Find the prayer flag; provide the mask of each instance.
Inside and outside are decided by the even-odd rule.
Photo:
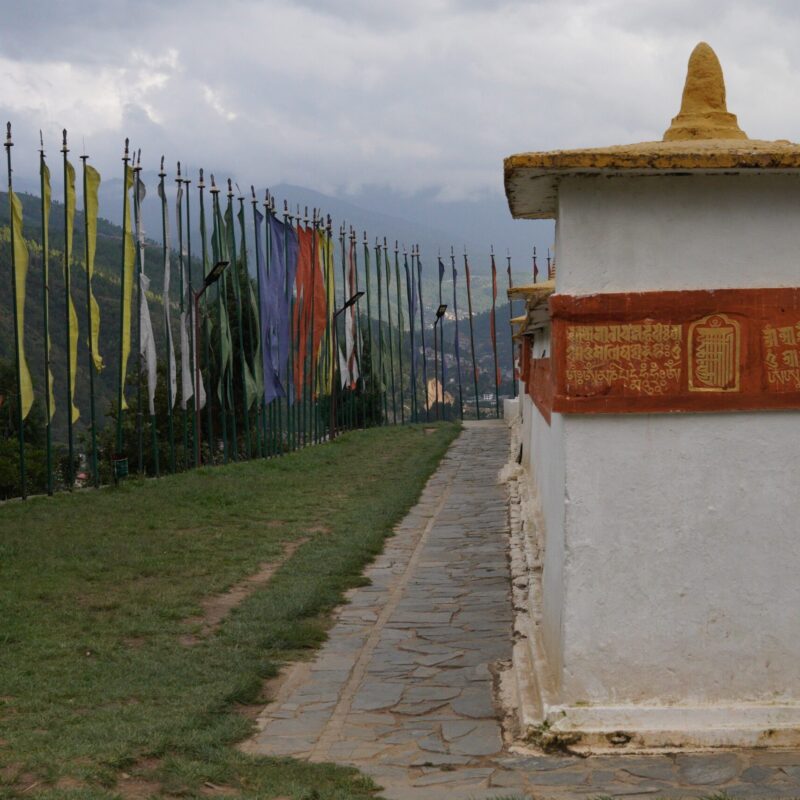
[[[72,299],[71,294],[68,290],[67,302],[68,306],[68,327],[67,336],[70,360],[69,379],[69,395],[71,406],[71,418],[73,423],[79,419],[80,413],[75,404],[75,388],[77,368],[77,351],[79,331],[77,314]],[[74,221],[76,203],[75,182],[75,171],[73,165],[66,161],[67,178],[66,201],[66,237],[65,272],[69,272],[72,256],[72,252]],[[68,274],[65,274],[65,283],[69,286]]]
[[[177,391],[177,373],[174,349],[174,343],[171,322],[170,307],[171,303],[170,298],[171,271],[170,256],[170,233],[167,201],[163,179],[159,183],[158,192],[162,205],[162,214],[164,241],[163,254],[163,305],[165,328],[167,340],[167,367],[170,392],[171,407],[174,407]]]
[[[22,230],[23,220],[22,205],[16,194],[11,190],[10,194],[12,210],[14,233],[13,245],[15,262],[15,278],[14,295],[16,307],[17,340],[18,350],[17,354],[19,369],[21,412],[22,419],[27,418],[33,403],[34,395],[32,381],[25,354],[24,339],[24,315],[26,288],[26,281],[28,269],[28,252]]]
[[[86,165],[86,203],[87,215],[86,220],[87,242],[87,261],[86,268],[88,276],[89,304],[90,302],[92,327],[89,338],[91,357],[95,368],[99,373],[104,367],[103,359],[99,352],[100,310],[92,290],[92,282],[96,249],[98,208],[98,194],[101,178],[99,172],[91,166]]]
[[[141,299],[139,310],[140,336],[139,351],[144,363],[147,375],[149,411],[151,417],[155,412],[154,404],[157,376],[157,365],[155,343],[147,296],[150,284],[149,279],[145,272],[144,262],[145,244],[145,234],[141,219],[141,204],[146,195],[145,185],[139,178],[137,173],[135,181],[134,223],[139,257],[139,276]]]
[[[120,394],[122,401],[121,410],[129,409],[125,397],[125,388],[127,369],[127,365],[131,347],[131,331],[132,303],[134,268],[136,253],[132,231],[130,203],[127,208],[127,214],[123,221],[123,264],[122,287],[121,353],[120,372]],[[125,190],[126,196],[133,186],[133,169],[126,164]]]
[[[42,156],[40,163],[40,171],[42,183],[43,205],[42,231],[43,265],[47,269],[49,250],[49,219],[51,204],[51,194],[50,171]],[[49,406],[50,420],[52,420],[56,410],[53,375],[48,366],[48,374],[46,375],[47,389],[49,396]],[[48,325],[47,340],[44,346],[47,348],[46,359],[50,365],[51,341],[50,332]],[[43,277],[46,290],[49,293],[49,276],[46,271]]]

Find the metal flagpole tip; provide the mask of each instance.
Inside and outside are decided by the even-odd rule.
[[[166,174],[164,168],[164,164],[165,158],[163,154],[161,157],[160,166],[159,177],[163,178]]]
[[[67,129],[62,129],[62,152],[68,152],[67,141]],[[10,138],[10,122],[9,124],[9,140]]]
[[[179,160],[177,163],[177,171],[176,182],[181,181],[181,163]]]
[[[199,168],[199,176],[198,185],[197,183],[198,188],[203,188],[205,187],[204,178],[204,172],[203,168]]]
[[[126,162],[129,160],[129,138],[125,138],[124,150],[124,154],[122,160]]]
[[[11,131],[11,123],[9,120],[7,123],[7,128],[5,146],[9,147],[13,146]]]

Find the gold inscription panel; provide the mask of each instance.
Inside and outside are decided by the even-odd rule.
[[[613,394],[654,396],[673,394],[680,390],[682,354],[682,325],[653,322],[639,322],[599,325],[568,325],[566,333],[566,353],[565,376],[569,393],[578,396]]]
[[[553,410],[562,413],[685,412],[784,409],[800,410],[800,287],[783,288],[728,289],[598,294],[579,296],[553,294],[549,299],[553,335],[552,355]]]
[[[796,321],[788,320],[766,324],[762,329],[763,362],[768,390],[779,392],[793,392],[800,391],[800,318]]]

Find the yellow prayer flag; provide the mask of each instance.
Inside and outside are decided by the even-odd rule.
[[[335,300],[334,295],[334,273],[333,254],[329,239],[324,231],[317,230],[317,252],[319,256],[319,266],[321,270],[325,294],[326,326],[321,338],[319,358],[315,386],[317,393],[329,393],[332,389],[334,377],[334,363],[333,340],[330,332],[334,309]]]
[[[47,301],[49,306],[49,277],[48,273],[49,257],[49,217],[51,205],[51,195],[50,172],[42,156],[40,166],[41,170],[44,212],[42,221],[43,225],[42,241],[43,245],[43,251],[42,256],[44,273],[43,278],[48,296]],[[47,390],[49,397],[49,404],[50,422],[54,417],[56,406],[52,371],[49,368],[46,376],[47,384]],[[51,344],[49,326],[46,345],[47,351],[47,363],[50,364]]]
[[[11,195],[12,212],[14,233],[13,240],[14,263],[15,269],[15,284],[14,288],[17,317],[17,336],[21,408],[23,419],[27,418],[33,402],[34,396],[31,378],[25,355],[24,344],[24,316],[26,281],[28,266],[28,252],[22,233],[23,216],[21,203],[16,195],[12,190]]]
[[[76,422],[81,415],[75,404],[75,389],[77,369],[77,351],[79,331],[77,314],[71,296],[71,292],[67,289],[68,315],[68,343],[70,359],[69,390],[71,409],[72,423]],[[65,278],[66,285],[70,286],[68,278],[72,256],[74,219],[76,204],[75,181],[75,169],[67,160],[66,165],[66,233]]]
[[[91,313],[90,350],[95,368],[99,373],[104,367],[103,359],[99,352],[100,313],[99,307],[92,290],[92,282],[96,249],[98,206],[98,193],[101,177],[98,171],[87,164],[85,168],[86,206],[87,255],[86,268],[88,275],[89,298]]]
[[[122,399],[122,410],[128,409],[125,397],[125,385],[127,369],[127,364],[131,348],[131,329],[132,301],[134,270],[136,252],[132,233],[131,212],[131,202],[127,202],[127,213],[123,221],[123,249],[122,302],[122,311],[121,330],[122,340],[120,374],[120,395]],[[127,196],[133,186],[134,176],[133,168],[126,165],[125,186],[124,191]]]

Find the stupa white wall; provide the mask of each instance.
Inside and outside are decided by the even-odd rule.
[[[726,107],[722,73],[712,49],[701,42],[691,55],[680,112],[660,142],[583,150],[519,154],[506,160],[506,191],[515,217],[556,217],[556,277],[551,302],[560,326],[551,348],[551,330],[538,330],[540,316],[523,319],[533,333],[533,359],[553,355],[549,370],[534,369],[531,387],[521,386],[523,461],[538,510],[533,516],[543,567],[533,567],[530,623],[521,624],[532,652],[519,663],[534,676],[517,682],[537,695],[519,715],[527,725],[545,721],[547,735],[575,735],[581,744],[653,746],[797,744],[800,739],[800,407],[797,391],[772,376],[799,356],[793,330],[800,330],[800,146],[748,139]],[[680,335],[668,356],[661,345],[624,345],[659,320],[674,324]],[[671,389],[648,389],[646,378],[659,366],[631,353],[645,351],[665,358]],[[785,333],[787,350],[769,343],[774,318]],[[730,377],[707,380],[698,370],[702,360]],[[706,324],[730,338],[692,338]],[[531,310],[541,309],[541,290],[530,286]],[[551,410],[549,425],[526,391]],[[698,306],[671,293],[694,291]],[[737,313],[735,297],[751,303]],[[732,411],[739,408],[779,408],[784,410]]]
[[[652,716],[639,717],[636,706],[693,708],[689,725],[702,727],[716,711],[743,709],[748,705],[800,704],[800,480],[794,466],[800,452],[800,413],[792,411],[679,414],[552,414],[549,425],[522,389],[523,459],[535,484],[544,523],[541,634],[549,675],[540,677],[553,688],[551,715],[571,707],[584,719],[598,706],[627,728],[667,724]],[[556,292],[560,294],[797,285],[800,273],[800,179],[792,175],[694,177],[573,177],[561,182],[558,195]],[[546,331],[536,335],[533,357],[550,355],[550,341]],[[754,709],[754,726],[770,718],[769,709]]]
[[[556,233],[557,272],[556,291],[565,294],[783,286],[796,286],[800,280],[800,180],[799,174],[736,174],[729,175],[577,176],[564,178],[559,182]]]

